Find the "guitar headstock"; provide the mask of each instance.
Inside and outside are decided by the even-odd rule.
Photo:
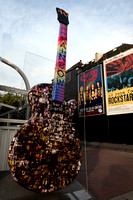
[[[56,9],[58,16],[58,20],[59,22],[64,24],[67,25],[69,24],[68,17],[68,13],[63,10],[59,8],[56,8]]]

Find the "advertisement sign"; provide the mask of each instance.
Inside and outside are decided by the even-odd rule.
[[[133,49],[129,49],[131,50],[126,51],[108,59],[104,61],[104,65],[105,83],[106,105],[107,115],[114,115],[119,114],[132,113],[133,111]]]
[[[79,79],[78,92],[79,98],[78,102],[79,110],[79,116],[90,116],[99,114],[103,114],[103,96],[102,71],[101,65],[99,65],[86,71],[80,74],[79,75]]]

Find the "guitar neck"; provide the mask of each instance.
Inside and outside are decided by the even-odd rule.
[[[53,99],[54,101],[63,102],[64,100],[65,81],[66,65],[66,58],[67,40],[67,29],[68,21],[67,24],[65,20],[65,24],[64,22],[64,18],[63,19],[62,21],[62,15],[63,17],[68,17],[68,14],[64,11],[60,9],[57,8],[58,15],[58,19],[60,23],[59,33],[58,42],[57,54],[56,61],[55,71],[53,85]],[[61,19],[59,15],[60,15],[62,14]]]
[[[53,100],[60,101],[58,102],[62,102],[64,101],[64,97],[65,81],[66,64],[66,55],[67,39],[67,26],[64,24],[60,23],[60,27],[58,41],[57,55],[56,60],[55,73],[54,77],[53,92]]]

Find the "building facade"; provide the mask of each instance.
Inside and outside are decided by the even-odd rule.
[[[66,74],[66,83],[65,96],[66,100],[74,98],[78,101],[78,122],[79,136],[81,140],[87,139],[87,141],[110,142],[116,143],[133,144],[131,130],[132,130],[133,110],[133,74],[133,65],[132,54],[133,45],[127,44],[122,44],[122,45],[113,49],[105,54],[101,55],[96,54],[96,58],[86,64],[78,63],[69,69]],[[94,90],[93,88],[100,79],[96,83],[96,75],[98,72],[98,67],[101,66],[102,87],[101,91],[103,112],[99,113],[95,110],[98,108],[101,108],[97,100],[98,94],[98,88]],[[92,88],[87,91],[90,86]],[[94,96],[94,91],[97,91]],[[84,101],[79,101],[82,99]]]

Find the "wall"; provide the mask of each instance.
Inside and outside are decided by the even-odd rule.
[[[77,85],[77,74],[76,70],[71,70],[73,71],[69,71],[66,75],[66,79],[65,90],[65,100],[68,101],[68,100],[73,99],[78,100],[77,97],[78,99],[77,88],[78,90]]]
[[[78,120],[77,124],[79,132],[79,136],[81,140],[84,140],[84,136],[86,133],[86,137],[87,141],[110,142],[114,143],[129,144],[133,144],[132,135],[132,129],[133,113],[129,113],[131,114],[125,114],[117,115],[107,116],[104,114],[99,116],[79,117]],[[85,64],[82,70],[82,72],[86,71],[88,69],[97,65],[101,63],[106,59],[116,55],[129,49],[133,48],[133,45],[123,44],[122,45],[104,54],[102,58],[96,63],[92,62]],[[78,96],[78,92],[77,88],[78,84],[77,77],[77,73],[76,69],[72,69],[76,71],[74,72],[75,71],[72,72],[74,77],[69,82],[69,84],[66,84],[66,97],[73,98],[73,96]]]

